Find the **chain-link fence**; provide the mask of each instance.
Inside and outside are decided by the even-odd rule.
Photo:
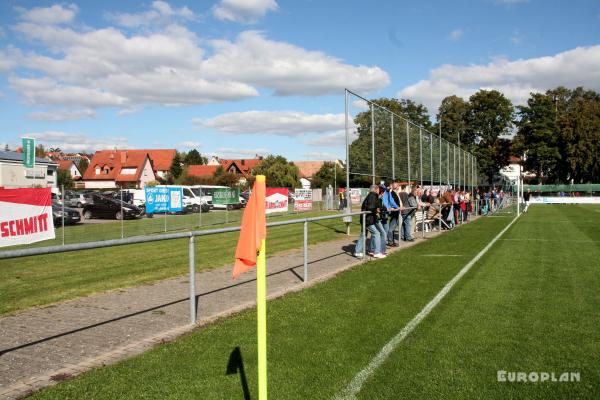
[[[442,138],[440,134],[435,134],[399,115],[346,89],[346,105],[345,109],[347,154],[347,177],[350,187],[364,187],[372,183],[377,183],[381,180],[388,181],[395,180],[435,187],[450,187],[462,189],[471,189],[477,185],[477,161],[475,157],[460,147]]]

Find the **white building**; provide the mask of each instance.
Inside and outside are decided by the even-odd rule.
[[[23,154],[12,151],[0,151],[0,187],[9,188],[40,187],[46,187],[57,188],[57,176],[58,164],[44,158],[36,158],[34,168],[25,168],[23,165]]]

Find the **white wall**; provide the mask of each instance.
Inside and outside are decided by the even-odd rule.
[[[16,163],[0,162],[0,186],[8,188],[33,187],[33,186],[50,187],[56,187],[57,172],[57,167],[44,164],[36,164],[34,168],[25,168],[21,163]],[[49,169],[54,171],[52,176],[48,175],[48,171]]]
[[[115,182],[111,180],[101,181],[100,180],[96,181],[95,180],[93,181],[85,181],[85,188],[88,189],[112,189],[116,188]]]
[[[140,180],[139,184],[140,188],[144,188],[147,182],[149,182],[155,180],[156,178],[153,171],[149,160],[147,159],[145,164],[144,165],[142,173],[140,176]]]

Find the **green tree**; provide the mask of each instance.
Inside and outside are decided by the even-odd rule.
[[[83,158],[79,161],[78,168],[79,170],[82,175],[82,177],[89,166],[89,163],[87,159]]]
[[[182,170],[181,161],[179,153],[176,153],[172,161],[169,172],[169,176],[171,183],[175,180],[179,178],[179,177],[182,173]]]
[[[472,145],[474,140],[472,136],[467,134],[467,116],[469,109],[469,103],[457,96],[453,95],[447,97],[442,100],[437,116],[438,123],[435,128],[435,133],[439,133],[439,127],[441,123],[442,138],[454,144],[458,144],[460,135],[461,145]]]
[[[233,188],[238,187],[239,177],[227,171],[221,166],[219,166],[213,175],[213,180],[216,185],[227,186]]]
[[[293,188],[300,187],[298,167],[291,162],[288,162],[286,158],[279,156],[269,155],[263,159],[261,163],[254,168],[254,175],[265,175],[267,184],[270,187],[280,187]]]
[[[204,165],[208,162],[207,161],[206,157],[202,157],[200,153],[195,149],[193,149],[187,153],[184,158],[184,164],[187,165]]]
[[[36,146],[35,151],[35,157],[38,157],[43,158],[46,156],[46,152],[45,148],[43,144],[40,144]]]
[[[487,177],[489,184],[493,184],[493,179],[503,167],[508,166],[511,149],[511,141],[501,137],[510,133],[514,112],[514,108],[510,100],[497,90],[481,90],[470,97],[466,128],[467,137],[477,144],[473,150],[478,162],[480,173]]]
[[[315,174],[311,183],[312,188],[320,188],[324,189],[330,185],[333,187],[335,183],[339,187],[345,187],[346,177],[345,168],[339,165],[335,166],[334,162],[325,162],[321,167]]]
[[[521,106],[517,108],[519,117],[517,122],[518,132],[514,140],[514,150],[519,154],[526,154],[524,165],[525,170],[535,172],[539,180],[543,177],[554,179],[558,178],[557,169],[561,160],[559,136],[557,121],[557,109],[553,97],[548,94],[532,93],[527,102],[527,106]]]
[[[74,185],[72,177],[69,171],[58,169],[57,174],[57,183],[58,187],[64,187],[65,189],[69,189],[73,188]]]

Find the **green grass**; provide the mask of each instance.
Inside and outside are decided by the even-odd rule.
[[[188,273],[188,239],[174,240],[49,255],[0,260],[0,315],[9,313],[35,306],[45,305],[93,293],[138,285]],[[196,238],[196,255],[197,271],[214,268],[233,263],[235,250],[239,232],[205,236]],[[269,254],[302,247],[303,228],[301,224],[269,228]],[[340,219],[309,223],[309,244],[343,238],[346,226]],[[273,220],[292,219],[323,215],[323,211],[275,217]],[[90,225],[101,230],[105,225]],[[352,228],[358,233],[357,223]]]
[[[509,399],[597,398],[599,383],[600,276],[598,272],[600,255],[597,207],[534,206],[506,234],[502,239],[473,267],[432,312],[396,349],[359,392],[360,399],[489,399]],[[512,219],[508,217],[483,219],[379,261],[364,264],[308,289],[268,303],[269,394],[272,399],[329,399],[341,390],[404,325],[482,248]],[[32,399],[225,399],[244,398],[240,374],[227,374],[228,359],[237,347],[240,351],[251,397],[256,399],[256,322],[254,310],[249,310],[113,366],[97,369],[34,395]],[[497,370],[520,371],[581,372],[581,383],[500,383],[496,381]],[[451,257],[427,257],[436,254],[459,255]]]

